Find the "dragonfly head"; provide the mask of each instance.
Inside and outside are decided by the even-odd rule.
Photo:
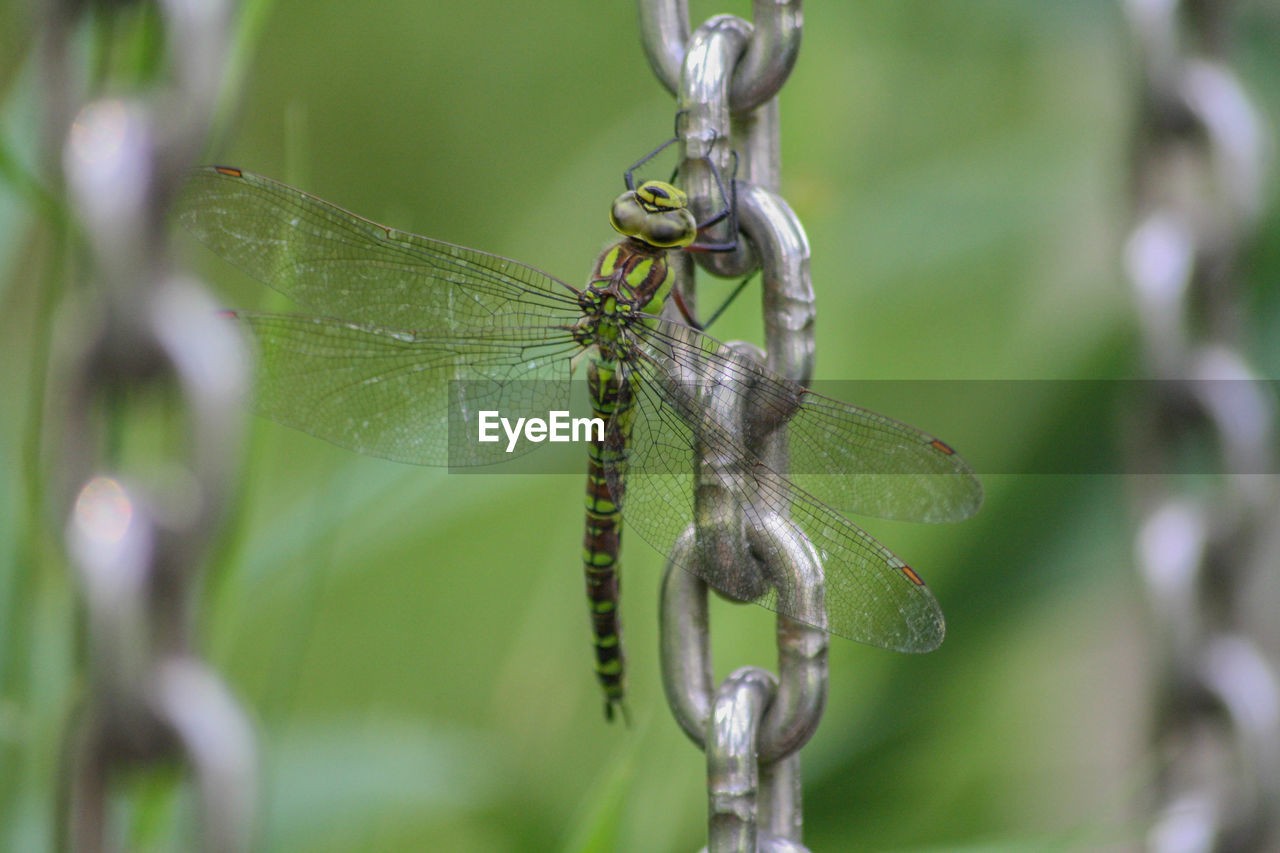
[[[667,249],[690,245],[697,238],[697,223],[689,208],[686,193],[671,184],[661,181],[646,181],[634,190],[625,191],[614,201],[610,216],[612,226],[620,233],[653,247]]]

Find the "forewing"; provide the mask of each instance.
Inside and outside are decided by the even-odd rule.
[[[696,330],[659,320],[644,334],[653,349],[676,361],[688,380],[692,369],[699,372],[700,381],[720,385],[723,393],[750,399],[754,411],[746,440],[764,444],[769,432],[785,425],[787,478],[822,502],[853,514],[907,521],[930,522],[958,521],[975,514],[982,502],[982,485],[967,462],[944,442],[927,433],[877,413],[819,395],[763,367]]]
[[[385,227],[287,185],[248,172],[222,167],[201,167],[190,174],[177,213],[179,221],[214,252],[311,311],[353,322],[407,330],[458,330],[512,325],[526,326],[571,321],[578,313],[574,289],[535,269],[504,258]]]
[[[706,337],[680,327],[666,327],[662,335],[648,337],[631,366],[635,390],[635,417],[622,510],[626,526],[663,553],[672,553],[700,510],[705,525],[712,492],[726,498],[718,505],[740,514],[744,532],[754,527],[773,529],[773,548],[752,539],[752,549],[740,549],[736,567],[706,556],[718,553],[719,542],[701,548],[682,566],[732,598],[749,601],[803,621],[815,622],[774,586],[760,582],[769,565],[791,554],[814,553],[825,582],[826,630],[856,641],[904,652],[928,652],[941,642],[946,628],[938,603],[918,575],[873,537],[776,472],[743,452],[743,441],[724,420],[706,411],[707,395],[730,394],[754,372],[751,365]],[[720,464],[704,468],[701,483],[693,474],[693,447]],[[720,530],[731,541],[735,530]]]

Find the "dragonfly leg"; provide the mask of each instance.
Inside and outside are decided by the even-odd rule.
[[[738,226],[736,208],[736,175],[738,167],[738,152],[730,150],[733,161],[733,170],[729,183],[730,190],[727,191],[721,173],[712,161],[708,161],[723,203],[721,209],[697,225],[699,234],[724,220],[729,219],[730,240],[721,242],[697,242],[685,247],[685,251],[732,251],[738,247]]]
[[[674,137],[664,142],[637,161],[624,173],[624,177],[625,183],[628,189],[634,191],[636,187],[633,179],[634,172],[646,163],[651,160],[671,145],[677,141],[678,137]]]
[[[699,330],[704,331],[712,325],[718,318],[740,294],[759,271],[758,269],[747,276],[736,286],[734,290],[703,324],[691,323],[691,325]]]

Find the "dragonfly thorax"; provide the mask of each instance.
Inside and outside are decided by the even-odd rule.
[[[573,328],[575,340],[584,345],[599,344],[611,360],[615,356],[609,352],[625,344],[627,337],[626,329],[634,323],[642,322],[646,316],[660,313],[669,289],[667,251],[633,239],[618,242],[604,251],[598,260],[586,288],[579,292],[578,301],[582,316]]]
[[[614,200],[610,216],[612,226],[619,232],[637,241],[656,248],[669,249],[690,245],[697,237],[697,222],[688,206],[687,194],[671,184],[663,181],[646,181],[635,189],[624,192]]]

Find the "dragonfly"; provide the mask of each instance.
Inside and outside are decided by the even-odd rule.
[[[769,578],[770,548],[797,546],[816,556],[825,588],[825,631],[866,644],[912,654],[934,650],[946,633],[942,611],[920,574],[841,512],[917,522],[954,522],[975,514],[982,501],[981,483],[961,456],[938,438],[884,416],[819,394],[777,374],[683,320],[661,314],[671,292],[670,252],[697,248],[700,231],[684,192],[667,181],[627,181],[609,216],[620,238],[601,253],[581,289],[514,260],[386,227],[282,183],[235,168],[212,166],[193,171],[177,218],[196,238],[229,262],[290,298],[311,315],[224,311],[248,332],[258,351],[253,407],[269,418],[363,454],[422,465],[482,465],[508,460],[507,442],[458,441],[484,412],[568,410],[570,382],[583,364],[591,410],[605,425],[588,442],[584,568],[595,661],[607,719],[626,712],[619,603],[620,552],[623,524],[665,555],[686,554],[680,565],[730,600],[753,602],[800,621],[815,622]],[[752,540],[745,556],[725,553],[724,539],[698,533],[695,549],[674,547],[694,522],[707,478],[726,496],[742,528],[772,524],[775,545]],[[708,393],[747,409],[743,429],[707,414]],[[771,439],[781,441],[790,470],[774,469],[752,450]],[[697,469],[695,454],[727,461]]]

